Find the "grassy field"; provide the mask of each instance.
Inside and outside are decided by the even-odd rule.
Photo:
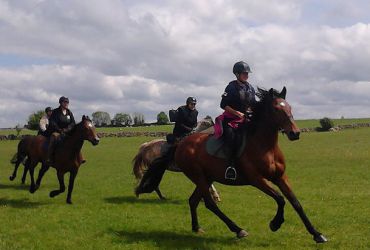
[[[224,224],[201,203],[198,210],[200,224],[207,233],[198,236],[191,232],[188,198],[194,188],[193,184],[180,173],[166,173],[161,185],[162,192],[167,196],[168,201],[160,201],[155,194],[146,194],[137,199],[133,195],[134,181],[131,168],[131,160],[142,142],[152,139],[143,137],[131,138],[103,138],[98,146],[93,147],[87,142],[82,150],[88,161],[81,169],[77,177],[73,197],[74,205],[66,205],[66,193],[52,199],[48,197],[50,191],[57,188],[58,184],[54,169],[50,169],[44,178],[41,188],[34,194],[29,193],[26,186],[20,185],[21,170],[13,183],[8,178],[12,170],[9,160],[15,151],[17,141],[0,141],[0,249],[280,249],[370,249],[370,208],[369,204],[370,192],[370,128],[344,130],[336,133],[304,133],[299,141],[291,142],[285,137],[279,139],[287,161],[287,172],[294,190],[313,224],[328,238],[329,242],[323,245],[316,245],[291,206],[287,204],[286,209],[285,222],[280,230],[274,233],[269,230],[268,225],[276,210],[275,201],[252,187],[230,187],[216,184],[216,188],[220,191],[222,198],[220,208],[238,224],[249,232],[250,236],[238,241]]]

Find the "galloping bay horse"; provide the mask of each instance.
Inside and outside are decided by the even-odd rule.
[[[138,152],[135,156],[133,160],[133,172],[138,184],[143,177],[144,173],[148,168],[153,160],[161,156],[161,150],[162,146],[167,142],[163,139],[155,139],[148,142],[141,144]],[[212,119],[208,119],[206,118],[199,122],[195,132],[207,133],[211,132],[208,130],[212,129],[213,123]],[[211,185],[209,189],[213,199],[217,202],[221,201],[220,197],[214,185]],[[175,172],[181,172],[181,170],[172,164],[169,166],[167,166],[167,170]],[[165,199],[160,190],[158,186],[155,190],[160,199]]]
[[[95,146],[99,143],[99,138],[96,133],[95,128],[91,121],[87,116],[83,116],[82,121],[75,126],[70,135],[65,138],[55,150],[54,164],[53,166],[57,171],[57,175],[60,187],[59,190],[55,190],[51,191],[49,196],[53,197],[65,191],[64,176],[65,172],[70,172],[68,191],[66,202],[72,204],[71,196],[73,189],[74,181],[79,169],[81,162],[80,152],[85,139],[89,141]],[[30,192],[33,193],[39,188],[42,178],[45,173],[49,168],[49,165],[45,164],[47,157],[47,138],[39,135],[40,136],[34,136],[27,150],[27,155],[26,168],[29,169],[31,179]],[[34,176],[34,169],[39,162],[42,162],[42,166],[35,185]]]
[[[271,182],[277,186],[292,205],[300,217],[309,233],[313,235],[313,239],[319,244],[328,241],[321,233],[316,230],[309,220],[289,184],[287,175],[285,173],[285,163],[284,156],[278,145],[278,133],[281,129],[291,141],[299,139],[300,130],[296,125],[291,112],[291,108],[285,99],[286,93],[285,86],[280,93],[275,90],[271,89],[269,91],[258,89],[257,94],[260,100],[252,107],[254,116],[247,127],[246,146],[241,156],[236,162],[236,166],[238,173],[236,181],[225,179],[226,161],[215,157],[207,153],[205,145],[209,135],[205,134],[195,134],[191,135],[180,142],[175,154],[175,163],[196,186],[195,190],[189,199],[192,223],[192,230],[195,232],[203,232],[198,223],[197,212],[197,207],[201,199],[204,199],[206,208],[218,216],[239,239],[248,235],[246,231],[239,227],[221,211],[211,197],[208,191],[209,186],[214,182],[218,182],[228,185],[251,185],[257,188],[274,199],[278,205],[277,212],[275,216],[270,223],[270,229],[274,231],[278,230],[284,221],[284,197],[272,187]]]

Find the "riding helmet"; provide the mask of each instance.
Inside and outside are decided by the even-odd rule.
[[[188,97],[186,101],[186,103],[187,105],[191,103],[194,104],[198,103],[197,102],[196,98],[192,97]]]
[[[240,62],[235,63],[233,67],[233,73],[236,75],[238,75],[244,72],[251,73],[250,67],[247,63],[243,61],[238,61]]]
[[[59,103],[62,104],[64,102],[69,102],[69,99],[67,97],[63,96],[59,98]]]

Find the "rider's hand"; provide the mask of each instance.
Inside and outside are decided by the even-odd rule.
[[[245,114],[241,112],[237,111],[236,110],[235,115],[236,115],[240,118],[244,118],[245,116]]]

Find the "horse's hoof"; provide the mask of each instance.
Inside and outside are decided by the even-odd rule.
[[[66,202],[68,204],[72,204],[72,201],[67,199]]]
[[[281,226],[284,221],[283,219],[280,223],[278,223],[274,222],[274,220],[270,222],[269,226],[271,230],[271,231],[276,232]]]
[[[160,200],[167,200],[167,198],[162,196],[161,198],[160,196]]]
[[[35,187],[31,187],[29,191],[31,193],[35,193],[36,189]]]
[[[13,181],[15,178],[15,176],[9,176],[9,180]]]
[[[59,191],[52,191],[49,193],[49,197],[52,198],[59,194]]]
[[[193,232],[200,235],[205,233],[205,232],[202,228],[198,228],[198,229],[193,230]]]
[[[249,235],[248,234],[245,230],[244,230],[242,230],[237,233],[237,238],[243,238]]]
[[[315,236],[314,235],[314,239],[316,243],[324,243],[328,241],[322,234],[320,234]]]

